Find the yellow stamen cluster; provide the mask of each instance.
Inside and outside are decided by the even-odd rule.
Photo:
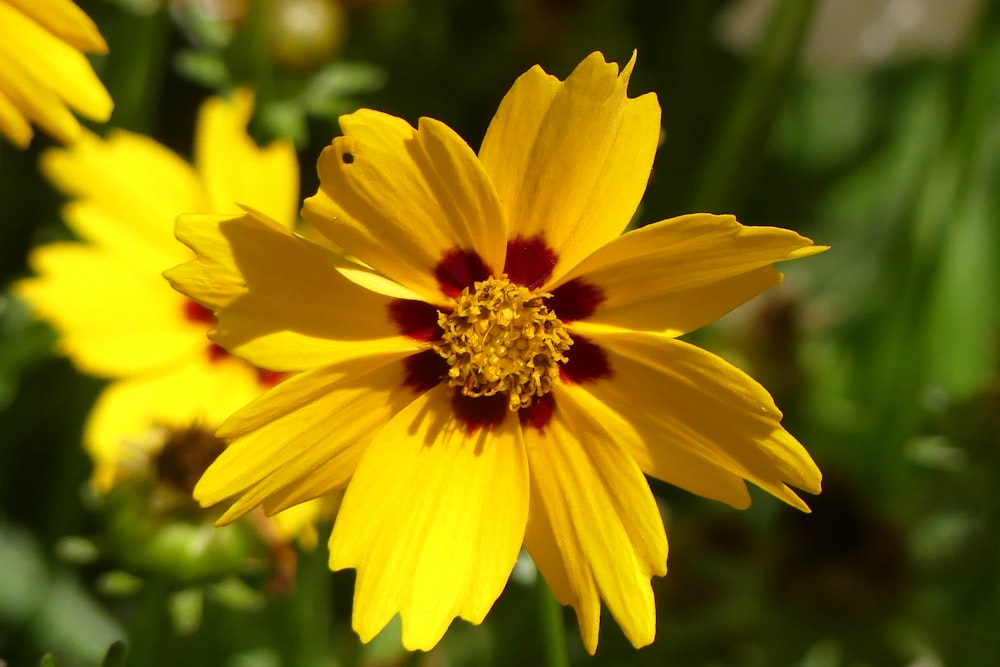
[[[534,292],[522,286],[511,283],[505,274],[474,283],[474,289],[465,288],[450,313],[439,312],[438,323],[444,334],[434,348],[449,364],[449,385],[460,388],[463,394],[474,397],[494,395],[501,392],[507,395],[509,408],[514,411],[529,406],[534,398],[548,393],[559,374],[558,365],[566,362],[565,353],[573,342],[564,325],[543,302],[551,294]]]

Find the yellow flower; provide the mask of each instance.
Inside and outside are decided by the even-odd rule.
[[[660,130],[656,95],[627,98],[626,88],[635,58],[620,72],[595,52],[563,82],[535,67],[519,78],[501,104],[477,156],[447,125],[424,117],[416,130],[400,118],[364,109],[341,118],[342,133],[319,159],[320,191],[305,202],[305,218],[359,263],[350,263],[253,212],[235,219],[180,218],[177,234],[199,257],[166,273],[177,289],[219,312],[212,340],[257,364],[301,373],[233,415],[218,432],[233,442],[201,478],[194,495],[203,505],[237,497],[221,521],[230,520],[261,504],[269,513],[347,486],[329,544],[331,568],[356,568],[353,626],[367,642],[399,612],[405,647],[431,649],[456,616],[479,624],[501,592],[523,543],[561,603],[575,606],[587,651],[596,650],[601,600],[637,647],[655,638],[655,606],[649,579],[666,572],[667,540],[645,473],[741,509],[750,504],[746,479],[802,510],[807,507],[788,485],[816,494],[821,474],[802,446],[780,426],[781,414],[764,388],[727,362],[676,338],[726,313],[782,278],[770,264],[822,250],[791,230],[743,226],[730,216],[699,214],[669,219],[621,236],[644,192]]]
[[[104,121],[108,119],[113,107],[112,100],[82,52],[107,53],[107,45],[89,17],[69,0],[0,0],[0,132],[20,148],[27,147],[33,135],[30,123],[36,124],[60,141],[71,143],[80,136],[81,127],[67,106],[92,120]]]
[[[192,211],[239,212],[238,201],[253,205],[289,222],[295,221],[298,195],[297,161],[292,145],[280,142],[261,150],[245,132],[254,104],[249,91],[238,91],[229,102],[215,98],[205,103],[199,115],[194,167],[148,137],[116,130],[106,141],[86,132],[71,148],[50,150],[43,155],[42,168],[55,185],[74,199],[64,209],[65,220],[82,241],[49,244],[34,250],[29,260],[38,277],[19,282],[16,292],[59,331],[61,349],[84,372],[113,380],[97,401],[85,427],[85,445],[95,464],[93,485],[102,492],[139,470],[146,470],[166,443],[179,434],[180,441],[208,442],[190,427],[216,427],[224,418],[272,385],[278,377],[232,357],[206,339],[205,334],[213,322],[210,312],[171,289],[161,275],[163,269],[191,258],[190,252],[173,238],[174,219],[181,213]]]

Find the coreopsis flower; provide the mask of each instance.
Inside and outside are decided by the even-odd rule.
[[[650,173],[661,125],[656,95],[626,96],[634,59],[622,71],[595,52],[563,82],[535,67],[518,79],[499,107],[477,154],[443,123],[423,117],[416,129],[400,118],[365,109],[341,118],[342,135],[324,150],[318,164],[320,190],[305,202],[304,216],[343,253],[323,249],[252,210],[238,218],[181,217],[176,233],[199,257],[166,273],[178,290],[218,312],[212,340],[259,365],[300,373],[233,415],[218,432],[232,443],[198,482],[194,496],[205,505],[234,499],[221,521],[229,521],[260,505],[272,513],[336,489],[347,488],[329,543],[331,567],[357,569],[352,626],[366,642],[400,613],[405,647],[429,650],[457,616],[479,624],[503,589],[523,544],[561,603],[575,607],[586,649],[595,651],[602,600],[636,647],[654,640],[655,608],[650,579],[666,572],[667,543],[660,515],[644,473],[741,509],[750,504],[746,479],[801,510],[807,507],[790,487],[818,493],[821,474],[803,447],[780,424],[781,414],[765,389],[730,363],[679,339],[781,280],[772,264],[822,250],[791,230],[742,226],[731,216],[696,214],[665,220],[620,236],[637,208]]]
[[[81,126],[69,108],[93,120],[106,121],[113,108],[112,100],[95,73],[83,52],[107,53],[107,45],[91,19],[70,0],[0,0],[0,132],[20,148],[27,148],[33,135],[31,124],[35,124],[60,141],[70,144],[81,135]]]
[[[297,159],[292,144],[282,141],[260,149],[245,132],[253,107],[252,95],[246,90],[235,93],[230,101],[214,98],[204,103],[198,119],[194,167],[149,137],[115,130],[106,141],[86,132],[74,146],[43,153],[42,167],[49,180],[73,199],[65,206],[64,219],[81,240],[49,244],[33,250],[29,261],[37,276],[18,283],[16,291],[38,315],[57,328],[60,349],[84,372],[112,380],[97,400],[85,426],[84,444],[94,463],[93,486],[101,493],[136,474],[153,472],[170,487],[189,494],[197,478],[225,445],[211,434],[225,418],[279,380],[279,374],[259,369],[230,355],[205,337],[213,321],[210,311],[172,290],[161,275],[162,270],[190,258],[190,252],[173,238],[173,223],[179,213],[194,211],[239,212],[236,200],[253,204],[291,225],[297,217],[298,183]],[[298,514],[290,529],[311,530]]]

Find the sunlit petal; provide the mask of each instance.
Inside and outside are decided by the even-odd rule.
[[[528,474],[518,422],[510,415],[498,429],[481,429],[471,435],[448,415],[448,394],[440,388],[423,395],[391,421],[369,445],[348,488],[330,543],[332,569],[352,567],[358,570],[355,594],[354,626],[364,642],[374,637],[397,612],[402,616],[404,645],[411,650],[433,648],[456,615],[479,624],[501,592],[515,563],[523,537],[528,510]]]
[[[382,273],[433,302],[445,302],[435,270],[449,252],[457,250],[472,251],[492,269],[502,268],[505,224],[496,192],[471,149],[448,127],[431,119],[422,119],[417,130],[394,116],[363,109],[340,119],[343,135],[324,151],[318,163],[321,186],[316,195],[306,200],[303,213],[307,220],[339,246]]]
[[[772,263],[816,253],[826,249],[791,231],[772,227],[750,227],[741,225],[731,216],[693,214],[662,221],[626,234],[604,245],[563,278],[562,282],[579,281],[598,290],[599,302],[596,312],[586,317],[587,321],[632,329],[659,331],[675,336],[698,328],[718,318],[781,280],[781,274],[771,267]]]
[[[608,64],[598,52],[588,57],[561,83],[535,68],[520,78],[504,99],[486,135],[479,156],[495,185],[509,222],[511,237],[543,236],[548,246],[556,250],[558,259],[553,274],[554,280],[596,249],[619,235],[624,230],[643,195],[659,137],[660,110],[655,94],[628,99],[627,88],[635,57],[619,72],[617,64]]]

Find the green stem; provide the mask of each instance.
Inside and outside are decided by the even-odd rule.
[[[147,14],[133,14],[120,11],[109,26],[108,40],[110,51],[103,77],[115,103],[110,125],[146,134],[152,130],[159,104],[164,73],[168,56],[171,25],[168,10],[164,7]]]
[[[535,589],[539,610],[540,623],[545,651],[545,664],[549,667],[569,667],[569,658],[567,648],[566,633],[561,606],[540,574],[536,577]]]
[[[145,582],[141,593],[142,599],[137,621],[131,630],[127,650],[128,664],[135,665],[152,666],[169,663],[169,651],[164,655],[172,630],[171,620],[168,611],[167,604],[170,593],[170,586],[163,580],[151,575]]]
[[[730,206],[739,185],[738,180],[748,172],[746,165],[747,158],[761,150],[765,145],[784,97],[785,90],[795,70],[801,46],[808,31],[816,0],[779,0],[773,10],[760,40],[749,71],[735,102],[710,152],[695,192],[692,210],[710,210]]]

